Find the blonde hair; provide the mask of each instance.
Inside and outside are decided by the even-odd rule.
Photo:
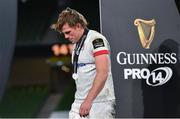
[[[86,28],[88,24],[87,21],[84,16],[75,10],[70,8],[66,8],[66,9],[62,11],[59,15],[58,21],[54,24],[51,25],[51,29],[57,30],[57,31],[61,32],[62,28],[64,24],[68,23],[68,25],[72,27],[78,24],[78,23],[81,24],[82,27],[85,28]]]

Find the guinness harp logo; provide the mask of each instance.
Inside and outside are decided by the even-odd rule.
[[[137,19],[134,21],[134,25],[137,26],[138,31],[141,43],[143,48],[148,49],[150,48],[150,45],[154,37],[155,31],[155,25],[156,23],[154,19],[148,21],[148,20]]]

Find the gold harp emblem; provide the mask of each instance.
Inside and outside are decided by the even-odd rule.
[[[155,32],[155,25],[156,23],[154,19],[150,20],[135,19],[134,24],[136,26],[137,26],[138,31],[141,43],[143,48],[148,49],[150,48],[150,45],[153,40]]]

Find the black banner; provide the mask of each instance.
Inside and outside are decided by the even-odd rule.
[[[180,66],[179,57],[180,31],[180,21],[178,11],[175,4],[176,3],[172,0],[105,0],[100,0],[101,28],[102,33],[105,35],[110,43],[111,49],[112,69],[115,87],[116,103],[116,117],[128,117],[132,118],[143,117],[180,117],[180,98],[179,94],[180,88]]]
[[[1,0],[0,3],[0,100],[1,100],[6,84],[6,83],[8,79],[10,70],[10,66],[14,50],[14,47],[16,38],[16,34],[17,16],[17,1],[15,0]]]

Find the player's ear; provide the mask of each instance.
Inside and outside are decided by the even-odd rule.
[[[82,27],[80,23],[77,23],[76,26],[77,28],[81,28]]]

